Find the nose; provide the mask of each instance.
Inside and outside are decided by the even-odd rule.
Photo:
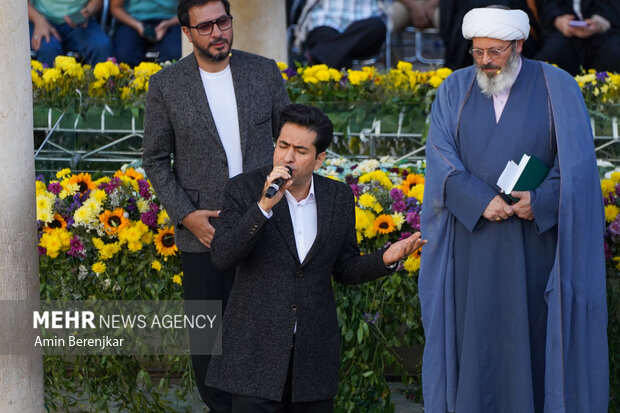
[[[294,155],[294,148],[291,146],[286,150],[284,154],[283,159],[287,164],[293,163],[295,158]]]
[[[493,61],[488,54],[488,53],[485,52],[482,58],[482,64],[486,65],[487,64],[492,63]]]
[[[213,23],[213,26],[211,36],[214,37],[221,37],[221,36],[223,32],[216,23]]]

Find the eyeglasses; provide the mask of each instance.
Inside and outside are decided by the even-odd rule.
[[[482,59],[486,53],[491,59],[496,59],[500,57],[505,51],[513,45],[513,41],[503,49],[497,49],[493,48],[484,50],[485,49],[470,48],[469,53],[476,59]]]
[[[200,23],[194,26],[186,26],[191,29],[196,29],[197,33],[202,36],[206,36],[211,34],[215,24],[222,31],[226,31],[232,27],[232,21],[233,17],[228,15],[224,15],[217,19]]]

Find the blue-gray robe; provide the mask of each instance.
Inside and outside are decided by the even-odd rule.
[[[426,341],[423,369],[423,387],[426,412],[471,411],[479,412],[536,411],[544,404],[544,412],[606,412],[608,397],[608,365],[607,360],[605,278],[603,243],[604,221],[600,188],[589,121],[581,93],[575,81],[567,73],[548,65],[524,59],[522,69],[499,123],[495,127],[492,101],[480,95],[473,66],[453,73],[441,86],[433,105],[427,150],[427,175],[422,216],[422,234],[430,243],[423,248],[419,287]],[[552,168],[548,178],[533,194],[534,222],[527,222],[516,217],[497,224],[480,219],[485,207],[498,191],[494,183],[507,160],[518,158],[524,152],[533,153]],[[524,107],[532,114],[530,119],[518,119]],[[482,132],[475,143],[458,139],[476,139],[476,127]],[[468,191],[480,196],[468,200]],[[458,208],[459,195],[463,200],[463,209]]]

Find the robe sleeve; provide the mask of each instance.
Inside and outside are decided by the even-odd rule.
[[[499,194],[487,184],[466,170],[460,170],[449,176],[446,181],[445,194],[445,202],[447,207],[450,211],[470,232],[473,231],[484,211],[493,198]]]
[[[560,172],[557,154],[553,166],[545,179],[536,190],[530,191],[531,197],[531,206],[534,216],[534,220],[537,232],[539,235],[558,224],[558,218],[560,183]]]

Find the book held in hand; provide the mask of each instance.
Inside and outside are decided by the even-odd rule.
[[[507,164],[504,170],[498,179],[497,184],[508,197],[513,201],[518,203],[518,199],[510,195],[512,191],[525,191],[534,190],[544,181],[550,169],[535,156],[524,154],[521,159],[518,165],[512,159]]]

